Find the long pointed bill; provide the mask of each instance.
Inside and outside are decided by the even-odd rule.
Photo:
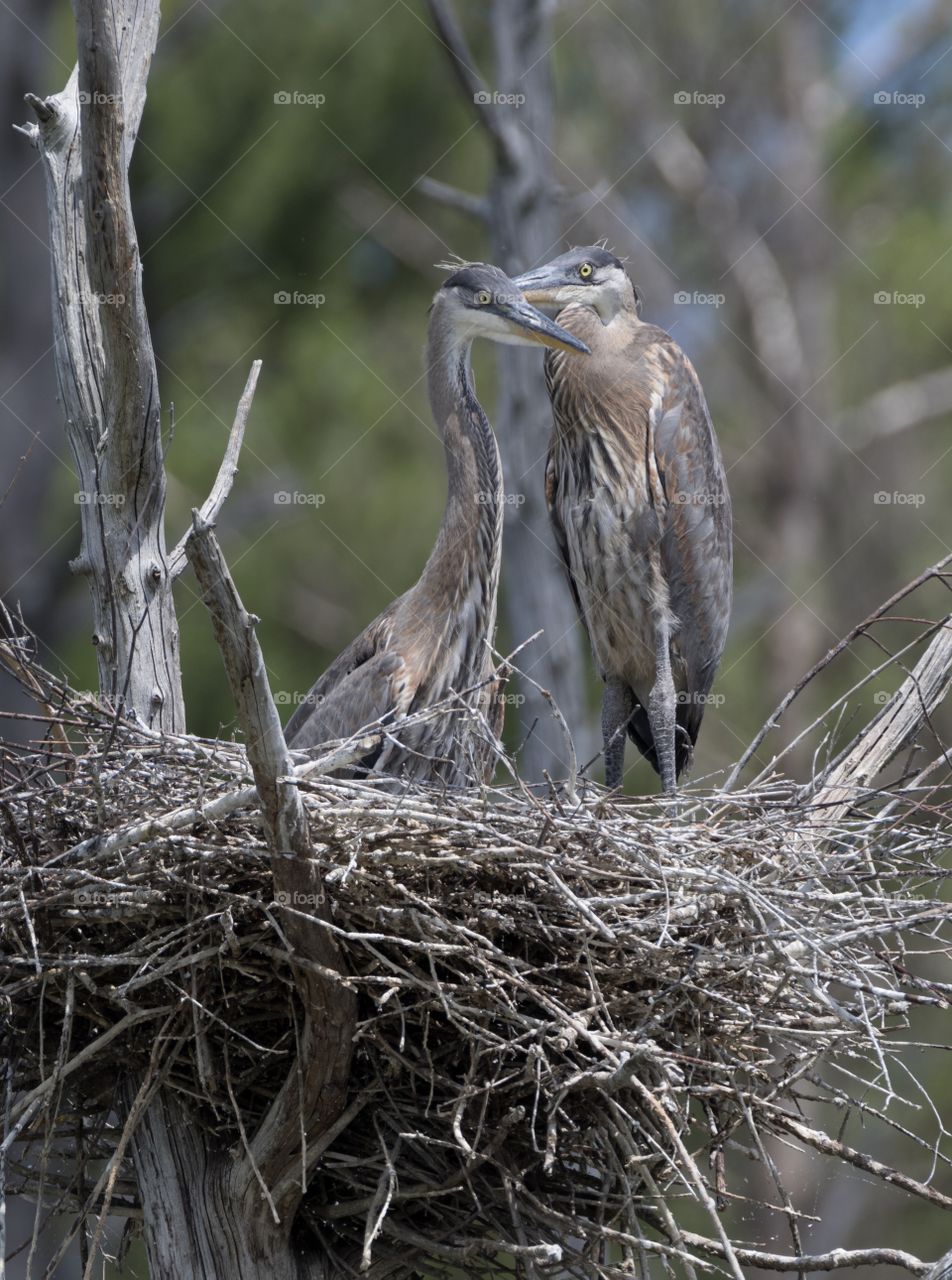
[[[526,302],[521,300],[509,303],[505,309],[505,316],[515,330],[527,339],[557,350],[590,354],[590,350],[584,343]]]
[[[571,283],[561,271],[555,271],[549,266],[543,266],[529,271],[513,279],[513,283],[523,294],[527,302],[538,305],[552,305],[558,303],[558,292]]]

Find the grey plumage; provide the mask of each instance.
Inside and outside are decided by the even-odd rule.
[[[575,366],[553,352],[546,357],[546,376],[555,419],[546,472],[546,491],[553,532],[605,686],[603,709],[606,781],[610,787],[622,783],[625,732],[658,772],[668,793],[689,762],[726,638],[730,613],[732,556],[730,502],[722,460],[701,386],[690,360],[668,333],[639,319],[637,296],[619,260],[595,246],[573,251],[516,279],[532,302],[563,304],[557,322],[589,345],[593,356]]]
[[[417,583],[385,609],[330,665],[289,720],[284,733],[290,747],[312,748],[333,739],[346,738],[367,727],[386,726],[391,732],[351,772],[359,775],[369,771],[458,785],[491,775],[494,759],[490,739],[501,731],[503,707],[498,679],[494,681],[490,645],[494,635],[502,533],[503,490],[500,458],[493,431],[475,395],[470,368],[470,347],[475,337],[585,351],[586,347],[526,303],[507,277],[496,268],[477,263],[454,272],[437,293],[430,313],[426,358],[430,406],[443,434],[448,482],[447,502],[435,546]],[[408,727],[400,719],[456,696],[460,694],[458,710]]]

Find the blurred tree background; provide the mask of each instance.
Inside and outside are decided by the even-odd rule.
[[[834,641],[907,580],[951,550],[948,495],[952,474],[952,185],[952,33],[948,0],[668,0],[564,0],[551,6],[555,112],[546,152],[562,235],[546,256],[605,236],[645,294],[645,317],[671,330],[698,366],[725,456],[735,510],[736,602],[730,641],[698,748],[696,778],[733,762],[786,690]],[[385,604],[414,581],[431,547],[444,499],[443,453],[429,418],[420,351],[439,258],[489,256],[491,239],[479,221],[434,201],[418,186],[424,176],[482,196],[492,176],[493,153],[434,36],[423,1],[168,0],[131,177],[163,401],[175,420],[168,454],[170,543],[208,491],[251,360],[265,361],[237,483],[220,521],[220,537],[245,602],[262,617],[260,633],[278,698],[288,703]],[[1,591],[39,634],[45,663],[82,687],[95,683],[86,589],[66,568],[78,548],[74,476],[56,400],[50,333],[45,205],[41,170],[21,136],[0,132],[3,303],[0,315]],[[22,94],[60,89],[73,65],[74,25],[67,0],[2,0],[0,33],[6,120],[25,120]],[[828,1185],[807,1165],[786,1169],[790,1192],[812,1184],[823,1227],[804,1233],[816,1249],[863,1243],[870,1219],[926,1257],[948,1247],[921,1209],[883,1191]],[[178,588],[189,726],[197,733],[231,732],[231,703],[207,618],[188,574]],[[777,741],[785,740],[878,660],[871,642],[811,689]],[[491,6],[460,1],[457,10],[477,59],[492,79]],[[494,353],[475,353],[481,397],[493,419]],[[654,789],[653,775],[639,762],[628,773],[631,790]],[[506,480],[510,494],[541,482],[541,467]],[[865,689],[853,713],[868,719],[881,686]],[[793,764],[809,771],[813,740]],[[525,637],[501,634],[502,651]],[[589,675],[592,719],[599,693]]]

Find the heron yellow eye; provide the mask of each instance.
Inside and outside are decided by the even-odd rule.
[[[492,299],[491,293],[487,290],[481,290],[476,296],[477,303],[482,306],[488,305]]]
[[[581,278],[586,279],[592,276],[594,268],[592,264],[588,262],[583,262],[579,268],[579,274]]]

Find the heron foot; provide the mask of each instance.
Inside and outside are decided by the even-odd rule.
[[[630,688],[623,681],[607,680],[605,687],[602,710],[603,749],[605,768],[605,786],[613,790],[622,786],[626,738],[628,723],[635,707],[635,698]]]
[[[649,698],[648,711],[664,794],[674,795],[676,791],[675,739],[675,707],[672,687],[670,700],[667,696],[667,690],[658,690],[656,685]]]
[[[647,708],[664,794],[675,795],[677,780],[675,740],[676,728],[676,695],[670,661],[668,628],[659,627],[656,660],[656,679],[649,696]]]

